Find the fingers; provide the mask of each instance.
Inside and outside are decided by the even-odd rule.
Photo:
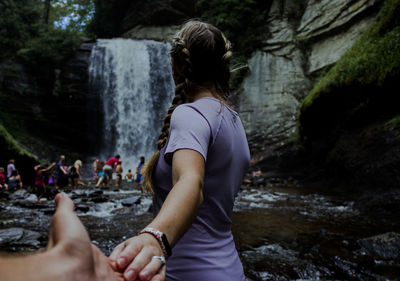
[[[119,244],[113,251],[109,257],[110,258],[114,260],[118,260],[117,259],[119,256],[121,252],[126,246],[127,241],[123,241],[125,242]]]
[[[74,205],[71,199],[64,193],[58,193],[55,199],[56,205],[56,211],[51,221],[48,248],[54,247],[57,243],[64,242],[70,242],[76,240],[82,241],[90,243],[90,240],[85,228],[79,219],[74,212]]]
[[[158,273],[159,274],[154,275],[152,279],[150,280],[153,281],[165,281],[166,271],[166,266],[163,266]]]
[[[132,238],[118,245],[114,250],[110,256],[113,268],[115,268],[115,262],[118,271],[124,272],[124,276],[127,281],[131,281],[139,279],[141,280],[149,280],[161,270],[159,269],[163,266],[163,262],[159,259],[152,259],[153,256],[162,256],[163,254],[157,240],[151,234],[142,234]],[[160,275],[162,279],[165,274],[164,275]]]
[[[129,264],[132,263],[133,260],[137,258],[137,256],[142,249],[143,247],[143,243],[141,243],[140,239],[137,239],[137,236],[126,241],[118,246],[117,248],[110,257],[115,259],[119,270],[124,271]]]
[[[156,275],[160,270],[161,269],[165,268],[165,260],[163,256],[153,256],[150,262],[144,268],[139,274],[140,280],[147,280],[154,279],[155,276],[156,278],[156,280],[158,280],[156,276]],[[159,277],[162,277],[162,275],[159,275]]]
[[[113,260],[110,259],[105,256],[104,255],[96,246],[92,244],[92,246],[91,244],[94,261],[96,279],[94,280],[120,281],[124,281],[124,278],[122,273],[118,272],[113,268],[112,264]]]
[[[65,212],[73,212],[74,210],[74,204],[72,200],[63,192],[56,194],[55,201],[57,209],[56,211]]]

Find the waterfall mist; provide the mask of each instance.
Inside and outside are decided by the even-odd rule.
[[[160,131],[163,119],[174,94],[174,86],[169,54],[170,46],[164,43],[146,40],[136,40],[120,39],[99,39],[93,48],[90,60],[89,73],[91,94],[99,96],[100,100],[98,114],[100,118],[92,117],[94,132],[98,137],[98,141],[95,145],[99,147],[97,150],[101,159],[106,161],[109,157],[119,154],[123,163],[124,172],[131,168],[134,173],[140,156],[145,156],[146,162],[155,150],[156,140]]]

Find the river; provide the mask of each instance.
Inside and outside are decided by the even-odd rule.
[[[267,187],[255,189],[250,187],[242,189],[235,204],[233,219],[233,231],[236,243],[248,280],[398,280],[400,276],[399,256],[400,250],[400,227],[399,218],[400,208],[397,203],[400,198],[400,191],[396,190],[378,192],[366,191],[352,193],[324,188],[330,192],[321,192],[321,186],[307,187],[283,182]],[[124,183],[122,189],[117,191],[103,190],[87,187],[68,192],[75,202],[78,215],[88,230],[93,243],[97,245],[105,254],[109,254],[117,244],[141,230],[151,219],[151,198],[147,195],[143,195],[132,185]],[[44,199],[39,205],[34,202],[35,197],[26,192],[22,191],[0,200],[0,242],[1,250],[11,252],[34,251],[46,245],[47,231],[51,216],[54,211],[54,201]]]

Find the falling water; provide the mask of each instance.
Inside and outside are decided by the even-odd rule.
[[[163,118],[173,97],[174,86],[169,55],[169,45],[164,43],[146,40],[116,39],[106,40],[102,39],[97,41],[92,51],[89,70],[91,91],[97,93],[101,98],[99,114],[103,114],[102,122],[96,126],[101,127],[99,139],[101,159],[105,159],[119,153],[126,169],[135,169],[140,156],[145,156],[147,160],[154,152],[156,139],[160,130]]]

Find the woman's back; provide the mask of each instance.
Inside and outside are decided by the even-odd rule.
[[[231,110],[216,98],[201,98],[194,102],[179,106],[172,115],[170,136],[165,147],[161,152],[161,156],[156,169],[156,179],[157,185],[155,203],[155,209],[157,213],[161,205],[172,186],[171,166],[167,163],[175,150],[186,148],[195,150],[202,154],[206,161],[203,191],[204,201],[191,227],[174,248],[174,253],[167,262],[167,280],[233,280],[240,280],[244,279],[242,266],[238,257],[231,232],[231,216],[235,197],[241,185],[244,174],[248,168],[250,155],[244,130],[238,114]]]
[[[13,176],[9,178],[8,183],[8,189],[11,191],[16,190],[19,185],[20,181],[18,177],[17,176]]]

